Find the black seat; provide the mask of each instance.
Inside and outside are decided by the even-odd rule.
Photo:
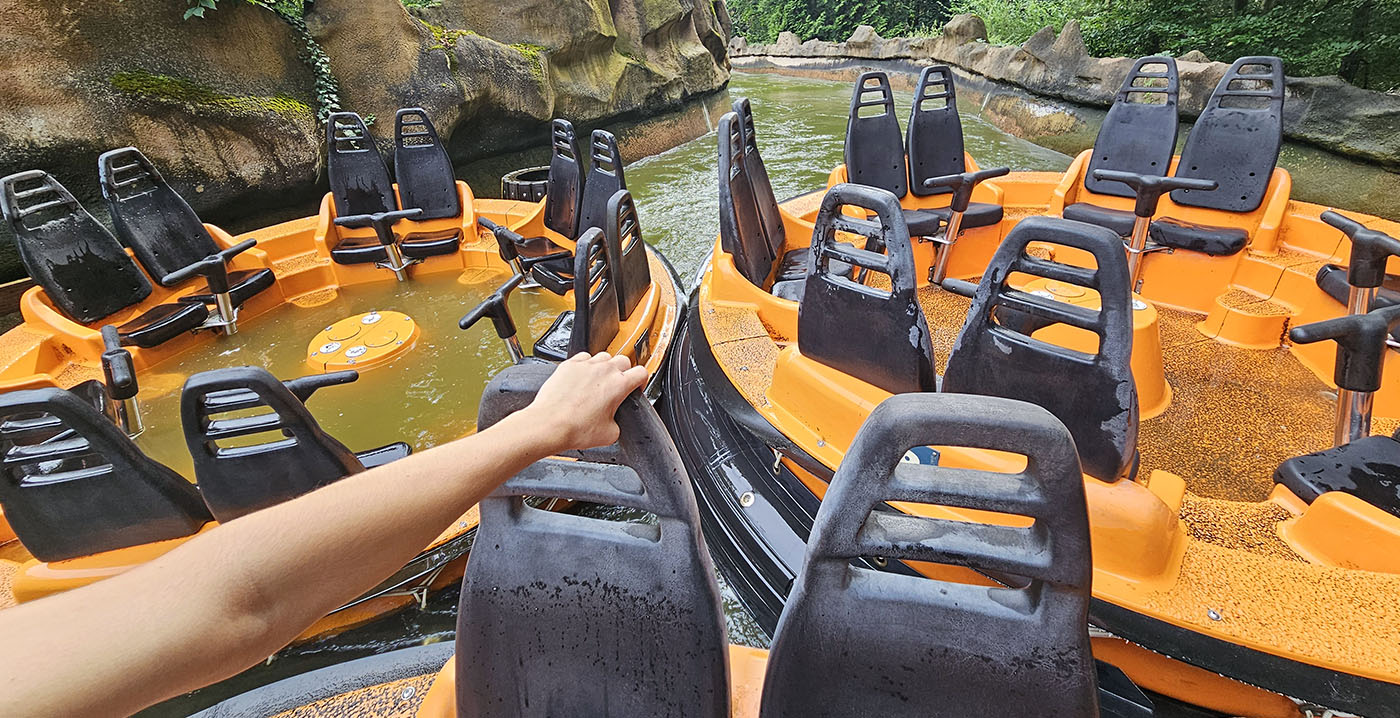
[[[908,160],[909,192],[917,196],[944,194],[952,192],[950,187],[924,188],[924,180],[966,172],[964,136],[956,102],[956,91],[952,70],[946,65],[926,66],[921,72],[906,131]],[[911,236],[931,236],[950,220],[951,210],[944,208],[905,211]],[[964,213],[961,227],[965,229],[998,225],[1003,219],[1003,208],[996,204],[972,202]]]
[[[85,400],[57,387],[10,392],[0,396],[0,447],[5,474],[0,479],[0,501],[6,518],[27,550],[41,561],[59,561],[147,543],[191,535],[212,519],[195,487],[173,471],[145,456],[119,428]]]
[[[945,394],[923,394],[889,397],[869,415],[831,482],[813,524],[804,562],[774,634],[760,709],[764,716],[1060,716],[1080,718],[1099,715],[1094,664],[1087,629],[1092,567],[1086,501],[1074,443],[1065,426],[1045,410],[1022,402]],[[991,449],[1026,455],[1029,467],[1019,474],[1009,474],[902,463],[906,450],[931,444]],[[961,567],[1008,579],[1005,587],[992,588],[857,567],[854,561],[873,556]],[[895,501],[990,511],[1034,519],[1034,526],[1024,528],[920,517],[889,510],[884,503]]]
[[[1130,365],[1133,331],[1132,302],[1127,264],[1120,237],[1107,229],[1052,217],[1033,217],[1021,221],[1006,237],[989,263],[977,290],[968,317],[947,364],[941,389],[948,392],[991,395],[1031,402],[1047,409],[1067,425],[1073,435],[1086,474],[1111,482],[1131,472],[1135,465],[1138,424],[1138,399]],[[1098,311],[1022,291],[1006,284],[1013,272],[1093,289],[1102,301]],[[1097,334],[1098,350],[1092,355],[1030,337],[1035,329],[1059,323]],[[1037,258],[1025,251],[1032,241],[1060,245],[1092,253],[1098,269],[1087,269]]]
[[[721,248],[732,257],[737,270],[756,287],[764,288],[773,269],[774,253],[767,240],[744,158],[744,142],[742,122],[736,113],[730,111],[720,118],[717,129],[718,143],[718,170]]]
[[[658,415],[636,391],[616,411],[621,436],[616,446],[582,452],[576,461],[542,459],[507,481],[480,504],[481,523],[463,581],[458,612],[456,666],[457,714],[465,718],[487,716],[657,716],[724,718],[729,717],[725,624],[713,566],[702,537],[696,501],[684,467]],[[536,363],[508,367],[486,387],[478,424],[487,428],[529,403],[552,369]],[[650,523],[627,523],[541,510],[535,497],[560,497],[625,507],[649,514]]]
[[[463,214],[451,160],[425,110],[417,107],[399,109],[396,114],[395,133],[394,173],[398,186],[399,203],[402,209],[420,208],[424,211],[417,219],[423,220],[458,217]]]
[[[645,243],[641,234],[636,207],[630,192],[624,189],[616,193],[609,201],[609,215],[605,231],[605,237],[609,264],[613,269],[612,275],[615,282],[620,320],[629,317],[648,292],[651,284],[650,267]]]
[[[121,246],[117,239],[77,202],[71,193],[46,172],[33,170],[0,178],[1,209],[15,234],[19,255],[30,275],[59,310],[78,323],[93,323],[145,300],[153,290],[149,280]],[[118,326],[122,343],[148,349],[202,325],[210,313],[203,304],[174,303],[160,305]]]
[[[1219,187],[1213,191],[1174,190],[1170,195],[1175,204],[1238,213],[1254,212],[1263,204],[1281,150],[1284,89],[1282,61],[1275,57],[1246,57],[1236,60],[1222,78],[1188,136],[1174,176],[1217,181]],[[1249,239],[1244,229],[1215,227],[1167,217],[1153,221],[1149,234],[1157,244],[1215,255],[1232,255],[1242,250]]]
[[[594,130],[589,146],[591,166],[584,184],[578,228],[579,235],[591,228],[603,229],[607,222],[609,200],[620,190],[626,189],[625,174],[616,139],[613,134],[604,130]]]
[[[750,101],[746,98],[740,98],[733,103],[732,108],[737,117],[742,137],[744,173],[750,184],[762,231],[770,253],[778,263],[774,281],[789,281],[805,277],[808,268],[809,246],[786,251],[786,229],[765,164],[758,148],[755,122]]]
[[[590,228],[579,238],[574,256],[573,283],[575,310],[562,312],[534,345],[535,356],[560,362],[579,352],[597,353],[607,349],[619,330],[619,307],[616,283],[604,233],[601,229]]]
[[[802,355],[894,393],[936,390],[929,329],[916,296],[916,272],[910,239],[897,197],[885,190],[854,184],[840,184],[827,191],[817,216],[812,240],[813,272],[806,278],[798,316],[798,348]],[[862,276],[871,270],[889,276],[890,290],[876,289],[841,275],[831,265],[837,261],[860,268]],[[836,240],[837,231],[866,237],[864,250]],[[859,208],[875,215],[868,220],[842,214],[845,207]]]
[[[396,211],[398,205],[387,169],[371,135],[361,118],[355,113],[344,112],[331,114],[326,123],[327,165],[331,194],[337,218]],[[447,230],[406,235],[397,241],[404,256],[414,260],[458,252],[461,235],[460,227]],[[373,236],[343,238],[330,252],[333,260],[341,264],[377,263],[388,261],[387,253],[379,239]]]
[[[99,158],[100,186],[117,234],[125,245],[130,248],[147,273],[163,286],[174,286],[181,282],[166,282],[167,276],[223,251],[191,207],[165,180],[153,164],[135,146],[105,152]],[[271,287],[275,281],[274,273],[268,269],[227,271],[228,291],[234,307],[240,306],[253,296]],[[216,300],[207,283],[183,299],[212,305]]]
[[[579,236],[579,225],[583,195],[583,165],[575,129],[568,120],[554,119],[551,125],[551,152],[545,200],[543,221],[546,228],[572,240]],[[547,237],[539,236],[514,241],[516,250],[523,258],[535,260],[566,283],[572,279],[572,257],[567,249],[556,244]]]
[[[191,376],[184,385],[181,400],[182,426],[202,496],[215,518],[222,522],[283,502],[368,468],[361,456],[373,456],[378,464],[407,455],[411,448],[401,442],[358,455],[323,431],[302,401],[311,391],[298,394],[260,367],[238,367],[202,372]],[[343,384],[344,375],[324,375],[307,378]]]
[[[1288,459],[1279,466],[1274,475],[1275,481],[1285,486],[1301,499],[1310,503],[1322,494],[1331,491],[1340,491],[1354,495],[1370,504],[1400,518],[1400,441],[1390,436],[1370,436],[1334,448]]]

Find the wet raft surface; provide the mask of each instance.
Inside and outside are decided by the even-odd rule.
[[[346,718],[413,718],[437,675],[434,672],[358,689],[316,701],[289,711],[277,714],[276,718],[308,718],[314,716],[342,716]]]
[[[1385,672],[1400,671],[1400,664],[1390,647],[1400,643],[1400,625],[1393,612],[1394,597],[1400,594],[1400,575],[1338,569],[1305,562],[1278,536],[1278,522],[1291,517],[1281,506],[1262,502],[1273,488],[1272,471],[1286,458],[1330,446],[1335,394],[1283,347],[1269,350],[1244,349],[1222,344],[1195,328],[1206,315],[1158,307],[1165,374],[1174,394],[1168,410],[1140,424],[1141,482],[1158,469],[1182,476],[1188,489],[1179,514],[1190,540],[1176,582],[1166,589],[1144,593],[1140,607],[1242,642],[1264,644],[1318,661],[1339,660]],[[715,354],[747,400],[762,409],[780,350],[793,339],[776,335],[748,307],[702,304],[701,319]],[[933,287],[922,287],[918,298],[930,327],[936,368],[941,374],[972,301]],[[1306,269],[1317,258],[1287,251],[1273,261]],[[1237,300],[1261,312],[1274,312],[1268,301],[1246,294]],[[1376,420],[1376,433],[1394,431],[1395,420]]]

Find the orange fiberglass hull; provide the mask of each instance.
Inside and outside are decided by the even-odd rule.
[[[271,269],[277,278],[274,287],[251,298],[239,311],[240,326],[255,326],[261,316],[281,305],[316,306],[334,300],[338,293],[368,283],[396,281],[391,273],[370,264],[338,264],[331,260],[330,249],[345,239],[373,235],[370,229],[343,229],[334,224],[334,204],[327,195],[318,214],[233,236],[212,225],[205,225],[224,248],[254,238],[258,245],[235,258],[230,270]],[[101,379],[103,342],[97,328],[72,321],[57,310],[41,288],[30,288],[20,300],[24,322],[0,337],[0,391],[48,387],[69,388],[88,379]],[[510,269],[500,258],[495,238],[475,222],[480,216],[530,236],[547,236],[558,245],[572,249],[574,243],[543,227],[543,203],[474,198],[465,182],[456,183],[462,206],[472,210],[462,216],[416,222],[403,219],[395,229],[401,233],[417,232],[436,233],[460,227],[463,239],[456,253],[427,258],[410,269],[412,276],[455,272],[467,284],[493,285],[507,279]],[[474,508],[432,542],[417,558],[380,586],[313,625],[299,640],[330,635],[424,599],[427,593],[459,581],[478,519]],[[33,558],[18,540],[0,512],[0,608],[74,588],[126,571],[169,551],[192,536],[61,561],[43,562]],[[649,250],[653,284],[635,310],[621,324],[610,351],[631,356],[656,376],[675,337],[683,300],[672,269],[656,252]],[[208,333],[182,335],[151,349],[130,347],[138,374],[157,370],[189,352],[209,351],[220,339]],[[118,323],[193,290],[192,284],[171,289],[157,285],[149,298],[105,321]],[[557,298],[560,310],[573,307],[573,294]],[[643,356],[633,356],[639,347],[649,347]],[[200,532],[212,529],[216,522],[210,522]]]
[[[1219,257],[1178,250],[1145,254],[1134,331],[1132,366],[1141,404],[1141,468],[1134,479],[1110,483],[1084,477],[1093,537],[1095,650],[1099,658],[1116,664],[1143,688],[1232,716],[1299,716],[1291,697],[1369,715],[1395,715],[1400,695],[1400,519],[1349,494],[1332,491],[1307,504],[1271,479],[1280,461],[1332,445],[1334,351],[1330,344],[1294,345],[1285,339],[1288,327],[1341,315],[1346,309],[1317,287],[1314,276],[1323,263],[1347,263],[1350,241],[1318,219],[1325,207],[1289,200],[1290,176],[1279,168],[1258,211],[1238,215],[1175,205],[1165,196],[1158,215],[1247,230],[1251,243],[1237,255]],[[890,393],[802,355],[797,344],[798,304],[772,295],[745,278],[718,242],[697,279],[681,344],[668,372],[666,416],[697,487],[709,545],[744,602],[771,631],[801,559],[800,547],[816,503],[864,419]],[[1082,194],[1087,152],[1064,173],[1018,172],[979,184],[972,200],[1005,206],[1000,225],[965,230],[950,257],[949,278],[977,279],[1005,234],[1026,216],[1055,215]],[[972,302],[927,283],[937,244],[915,240],[913,244],[920,303],[931,331],[935,366],[941,373]],[[790,251],[807,245],[823,194],[817,191],[780,204]],[[1400,358],[1387,351],[1385,385],[1375,396],[1375,430],[1389,434],[1400,421]],[[1019,471],[991,452],[937,447],[942,465]],[[962,520],[998,520],[964,510],[905,505],[904,510]],[[1075,348],[1085,338],[1048,326],[1036,338]],[[906,208],[947,206],[947,195],[903,198]],[[1133,199],[1094,195],[1095,204],[1131,211]],[[1400,223],[1362,217],[1369,227],[1400,237]],[[1076,264],[1075,249],[1045,246],[1055,261]],[[1058,299],[1098,307],[1091,290]],[[844,166],[837,168],[828,186],[846,181]]]

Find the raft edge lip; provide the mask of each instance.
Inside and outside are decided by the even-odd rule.
[[[1400,684],[1329,669],[1262,651],[1163,621],[1095,597],[1091,599],[1090,623],[1126,640],[1179,661],[1268,691],[1373,718],[1400,718]],[[781,433],[752,407],[717,365],[706,367],[702,357],[714,362],[699,316],[698,280],[688,312],[686,339],[692,344],[696,370],[713,400],[731,421],[771,448],[776,448],[807,470],[822,467],[814,473],[829,480],[832,470],[798,448],[795,456],[769,440],[768,431],[779,437]],[[710,518],[726,535],[742,530],[756,537],[758,533],[744,516],[736,514],[732,518],[744,524],[742,528],[715,516]],[[1295,685],[1326,686],[1331,698],[1299,696]],[[765,604],[764,598],[747,599],[739,600],[756,618],[764,609],[754,610],[750,604]],[[711,266],[715,251],[712,247],[697,275],[697,281]],[[1183,646],[1193,646],[1194,661],[1183,658]],[[1235,669],[1241,665],[1259,666],[1245,675]],[[1157,645],[1142,644],[1143,636],[1151,636]],[[1355,703],[1359,695],[1370,695],[1368,703]],[[752,581],[729,581],[737,588]],[[1176,650],[1163,650],[1163,643],[1169,643]],[[1288,686],[1281,689],[1268,684]]]

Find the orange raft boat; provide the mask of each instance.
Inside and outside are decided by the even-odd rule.
[[[21,255],[36,283],[20,300],[24,322],[0,338],[0,434],[5,472],[0,481],[0,607],[34,599],[126,571],[229,519],[409,453],[406,442],[354,453],[320,426],[329,417],[343,437],[369,442],[400,432],[434,444],[474,429],[473,416],[444,394],[465,392],[472,403],[486,376],[460,372],[433,384],[412,372],[454,368],[487,344],[462,345],[457,316],[495,280],[528,271],[557,280],[556,292],[535,291],[528,299],[535,331],[556,313],[564,317],[543,331],[535,353],[560,358],[581,348],[628,355],[657,375],[675,336],[683,299],[670,264],[643,243],[614,138],[602,130],[591,137],[592,173],[568,122],[554,122],[555,156],[543,201],[480,200],[454,176],[445,150],[423,110],[409,108],[397,114],[393,182],[365,124],[353,113],[334,114],[327,123],[329,192],[316,215],[234,236],[201,221],[138,150],[129,147],[102,155],[99,178],[121,244],[52,177],[37,170],[0,179],[6,219],[16,231]],[[478,520],[473,510],[388,581],[314,625],[302,638],[340,630],[403,606],[458,578]],[[357,386],[333,389],[352,402],[318,421],[303,403],[319,388],[356,380]],[[234,366],[246,362],[310,376],[282,383],[264,368]]]
[[[771,631],[789,596],[820,501],[870,411],[893,394],[942,391],[1003,396],[1040,404],[1069,426],[1081,456],[1092,537],[1094,652],[1148,691],[1219,715],[1298,716],[1300,702],[1378,718],[1400,716],[1400,498],[1400,443],[1388,435],[1400,418],[1400,370],[1385,338],[1400,296],[1389,291],[1400,225],[1375,217],[1349,217],[1289,198],[1289,175],[1275,165],[1281,140],[1282,72],[1277,58],[1243,58],[1230,69],[1176,156],[1176,69],[1170,57],[1136,62],[1095,143],[1064,174],[980,169],[964,152],[949,69],[928,67],[921,76],[904,141],[884,73],[862,75],[852,101],[844,165],[832,172],[829,190],[775,202],[746,100],[719,123],[720,238],[697,279],[678,352],[669,366],[663,413],[695,483],[709,545],[742,600]],[[907,461],[1013,472],[1019,464],[997,453],[932,443],[909,451]],[[1007,519],[987,512],[892,503],[906,513],[996,524]],[[873,552],[863,564],[888,571],[922,573],[926,566]]]

